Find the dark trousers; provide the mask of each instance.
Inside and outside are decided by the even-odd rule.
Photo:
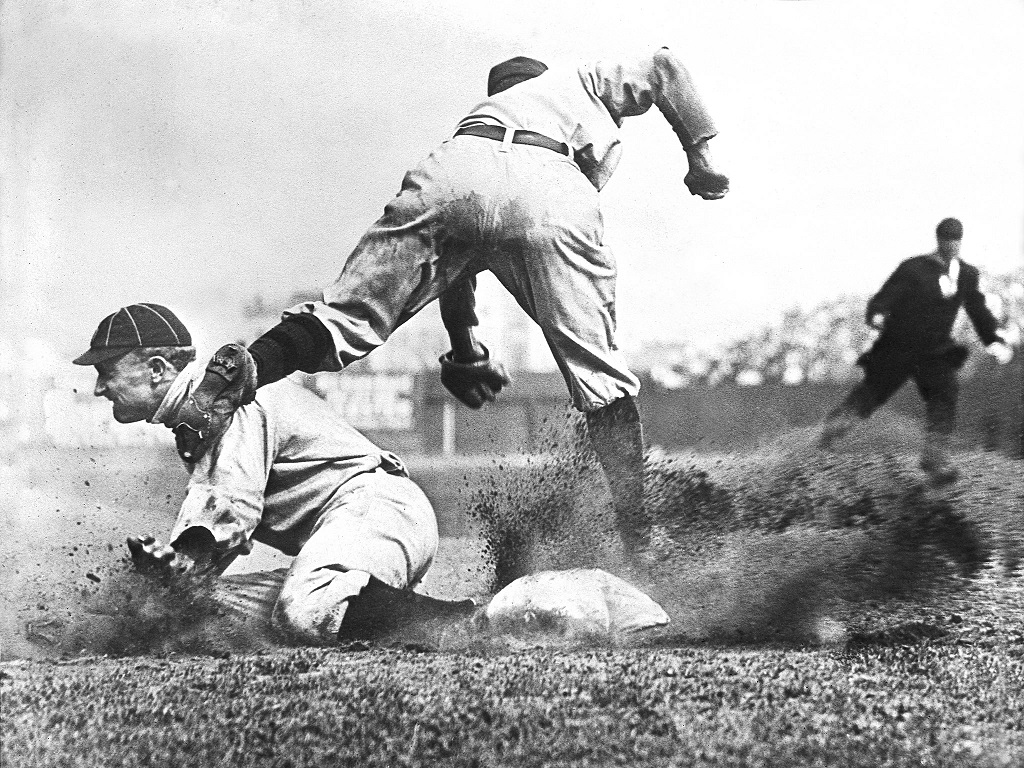
[[[884,404],[909,378],[914,381],[926,407],[927,431],[947,436],[951,435],[954,429],[957,403],[959,392],[958,367],[945,357],[921,359],[916,361],[896,360],[875,357],[864,362],[864,380],[850,392],[837,410],[853,414],[864,420]]]

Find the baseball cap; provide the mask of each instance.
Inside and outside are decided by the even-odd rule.
[[[492,96],[524,81],[538,76],[548,69],[546,65],[538,60],[523,56],[517,56],[502,62],[491,68],[488,75],[487,92],[488,96]]]
[[[186,347],[192,345],[192,339],[187,329],[171,310],[163,306],[150,303],[137,303],[122,308],[102,320],[92,338],[89,349],[72,362],[77,365],[90,366],[119,356],[137,348],[176,346]]]
[[[963,235],[963,229],[962,224],[957,218],[945,218],[937,225],[936,232],[937,239],[944,240],[961,240]]]

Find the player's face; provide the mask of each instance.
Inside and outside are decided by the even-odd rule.
[[[947,260],[950,260],[959,256],[961,240],[948,240],[938,239],[938,251],[941,256]]]
[[[96,365],[97,377],[94,396],[108,398],[112,403],[113,418],[120,423],[131,423],[148,419],[155,413],[162,399],[162,394],[158,388],[160,377],[152,368],[148,359],[130,353],[112,361],[105,361]]]

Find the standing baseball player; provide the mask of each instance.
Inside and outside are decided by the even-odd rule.
[[[416,594],[412,589],[430,567],[438,544],[437,524],[431,504],[394,455],[377,447],[344,421],[324,402],[291,380],[263,387],[254,401],[240,407],[198,461],[186,463],[190,476],[188,491],[166,545],[151,536],[130,536],[128,546],[139,569],[218,576],[237,556],[248,554],[256,540],[294,557],[273,610],[274,625],[296,640],[319,644],[384,635],[410,621],[461,618],[474,610],[473,601],[447,602]],[[74,363],[95,366],[98,374],[94,395],[111,400],[114,419],[122,423],[143,421],[171,426],[203,375],[188,330],[168,308],[143,302],[122,308],[102,320],[88,348]]]
[[[234,405],[247,402],[254,390],[296,371],[337,371],[371,352],[428,303],[438,298],[453,349],[441,357],[442,382],[454,396],[473,409],[492,400],[509,381],[502,367],[474,336],[474,275],[489,269],[541,328],[567,384],[574,407],[585,413],[590,437],[609,483],[619,530],[628,551],[635,552],[643,540],[643,436],[636,402],[639,384],[614,343],[616,262],[605,242],[598,193],[615,170],[621,151],[619,130],[623,120],[657,107],[675,132],[687,156],[690,169],[682,181],[691,193],[712,201],[727,193],[729,179],[713,170],[707,143],[717,132],[684,65],[665,47],[628,60],[609,60],[556,69],[522,56],[504,62],[490,70],[487,99],[476,105],[458,125],[454,135],[405,176],[401,190],[361,240],[322,300],[287,309],[282,321],[246,349],[230,344],[216,354],[181,421],[193,430],[184,450],[202,452],[205,435],[216,433]]]
[[[979,270],[959,258],[963,229],[960,220],[947,217],[936,226],[937,251],[904,260],[867,304],[866,323],[881,333],[868,351],[856,361],[864,370],[864,378],[827,417],[823,429],[822,446],[830,448],[857,423],[883,405],[908,379],[913,379],[926,405],[927,437],[920,465],[937,484],[953,482],[958,472],[949,464],[948,447],[954,428],[959,387],[956,373],[968,356],[967,348],[953,341],[951,334],[958,311],[963,307],[988,351],[1002,363],[1009,362],[1013,353],[998,332],[998,322],[987,305],[979,286]]]

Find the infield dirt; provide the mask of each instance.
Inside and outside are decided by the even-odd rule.
[[[432,487],[461,490],[434,501],[469,517],[471,536],[447,538],[423,590],[446,596],[487,595],[522,572],[571,565],[594,565],[620,573],[661,601],[674,620],[666,629],[625,638],[498,637],[469,624],[441,631],[422,630],[385,643],[322,649],[280,647],[254,616],[273,593],[273,576],[242,578],[246,589],[178,591],[131,574],[121,549],[126,532],[169,529],[185,480],[179,468],[148,453],[124,458],[86,452],[36,457],[8,472],[10,510],[0,544],[5,660],[0,666],[0,763],[18,766],[191,764],[197,766],[445,765],[884,766],[1015,766],[1024,761],[1024,605],[1018,565],[1024,537],[1024,486],[1020,461],[989,453],[959,453],[960,482],[932,489],[915,465],[921,437],[911,424],[873,423],[829,456],[813,449],[814,433],[796,432],[741,456],[648,456],[647,499],[652,533],[646,566],[631,571],[622,563],[596,466],[572,422],[541,457],[486,458],[480,465],[456,464]],[[253,568],[272,568],[282,561],[262,553]]]
[[[646,510],[652,530],[643,566],[623,562],[600,473],[577,420],[570,417],[541,456],[486,458],[474,467],[462,462],[447,468],[448,481],[428,484],[459,490],[440,500],[442,515],[466,515],[468,536],[447,541],[422,590],[445,597],[472,596],[482,600],[518,576],[536,570],[579,566],[603,568],[624,577],[657,599],[673,617],[670,627],[644,636],[644,642],[755,642],[840,643],[848,639],[847,625],[867,601],[924,599],[938,590],[957,589],[988,564],[1013,573],[1024,548],[1024,483],[1019,462],[993,453],[959,453],[960,482],[936,489],[916,466],[921,437],[913,423],[890,419],[867,424],[832,454],[816,449],[814,430],[792,432],[753,451],[729,456],[673,456],[652,452],[647,459]],[[184,488],[184,473],[172,462],[148,453],[134,459],[79,451],[64,455],[61,465],[25,464],[9,476],[19,483],[2,545],[3,658],[108,653],[259,651],[276,645],[263,620],[280,576],[238,577],[223,584],[175,588],[135,574],[126,561],[122,542],[128,533],[167,531]],[[288,561],[264,552],[235,572],[283,565]],[[463,646],[466,637],[446,641]]]

